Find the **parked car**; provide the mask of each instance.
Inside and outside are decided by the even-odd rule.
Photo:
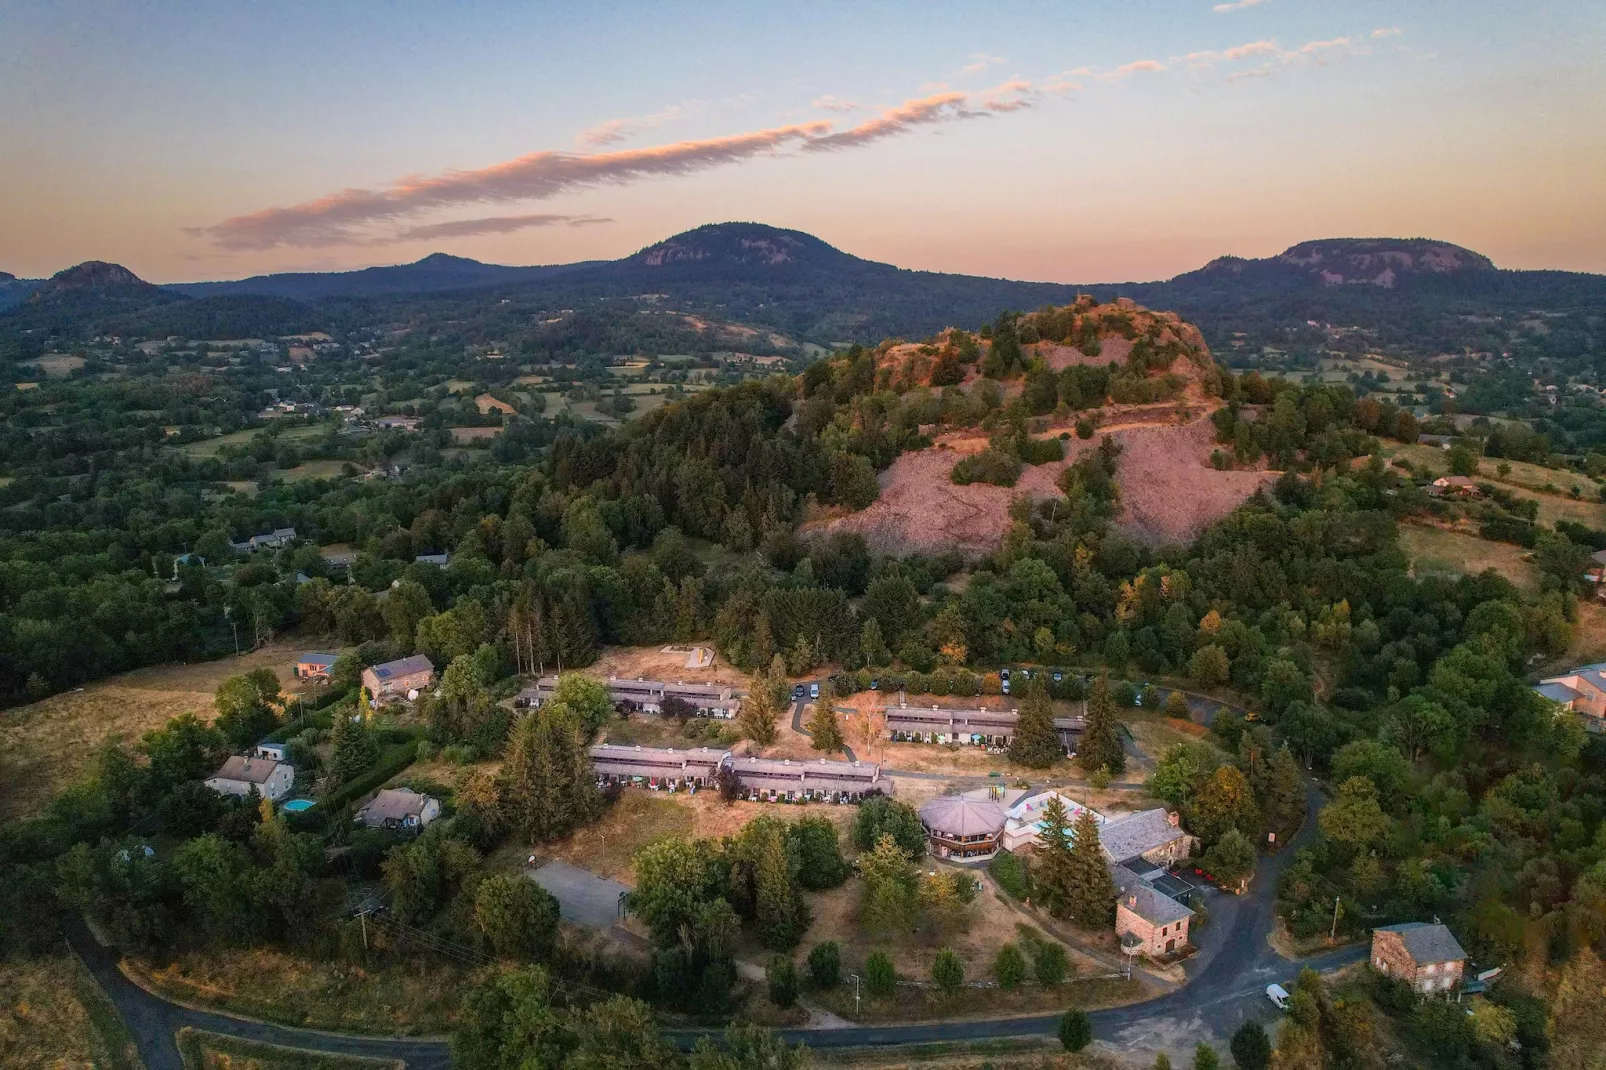
[[[803,684],[799,684],[794,687],[792,694],[794,699],[801,699],[804,697],[805,691]]]
[[[1286,1010],[1290,994],[1279,984],[1274,983],[1267,986],[1265,991],[1268,998],[1279,1010]]]
[[[879,679],[872,679],[870,683],[870,690],[874,691],[879,690],[880,683]]]
[[[811,683],[809,690],[811,699],[818,699],[820,691],[818,683]]]

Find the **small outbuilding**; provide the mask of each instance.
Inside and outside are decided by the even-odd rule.
[[[920,807],[919,814],[934,853],[943,858],[973,859],[992,856],[997,852],[1002,832],[1007,820],[1007,812],[999,802],[960,795],[936,797]]]
[[[307,652],[298,655],[295,667],[295,676],[300,679],[327,681],[334,665],[338,659],[338,655],[324,652]]]

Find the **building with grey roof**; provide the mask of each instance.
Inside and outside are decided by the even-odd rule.
[[[1149,863],[1149,867],[1133,866],[1138,869],[1169,865],[1191,856],[1196,843],[1196,839],[1181,829],[1178,815],[1160,807],[1128,814],[1108,816],[1100,829],[1100,842],[1107,857],[1112,863],[1132,865],[1140,860]]]
[[[1375,928],[1372,934],[1371,960],[1373,967],[1381,973],[1404,981],[1423,994],[1448,993],[1460,983],[1467,959],[1466,953],[1447,926],[1437,923],[1409,922]]]
[[[1113,865],[1110,872],[1118,891],[1115,927],[1125,953],[1160,958],[1175,954],[1189,945],[1189,924],[1194,911],[1157,888],[1146,879],[1125,866]]]

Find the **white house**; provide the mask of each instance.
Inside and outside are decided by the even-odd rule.
[[[248,796],[253,787],[263,797],[276,802],[291,790],[294,782],[294,768],[288,763],[264,758],[235,755],[228,758],[219,770],[204,782],[207,787],[221,794],[242,797]]]
[[[1012,852],[1027,847],[1038,847],[1044,811],[1053,799],[1059,799],[1065,807],[1068,825],[1073,825],[1083,811],[1091,813],[1096,823],[1102,826],[1105,820],[1103,816],[1075,800],[1056,791],[1049,790],[1021,799],[1009,808],[1007,821],[1002,834],[1001,844],[1004,849]]]

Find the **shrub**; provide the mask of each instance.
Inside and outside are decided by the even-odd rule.
[[[1092,418],[1088,416],[1082,416],[1077,421],[1075,425],[1075,431],[1078,438],[1085,440],[1091,438],[1095,432],[1095,424]]]
[[[1064,459],[1064,446],[1061,440],[1057,438],[1038,439],[1026,438],[1020,443],[1021,460],[1026,464],[1035,465],[1059,462]]]
[[[1058,1029],[1058,1035],[1063,1047],[1070,1052],[1079,1052],[1092,1041],[1092,1026],[1087,1013],[1077,1010],[1069,1010],[1062,1015]]]
[[[989,863],[989,873],[1010,897],[1017,900],[1024,900],[1032,897],[1033,889],[1027,864],[1020,855],[1010,852],[1003,852],[996,855]]]
[[[944,947],[938,951],[933,963],[931,977],[938,990],[946,997],[951,996],[957,992],[964,983],[964,969],[962,961],[952,949]]]
[[[993,964],[993,973],[1001,988],[1011,991],[1019,987],[1026,977],[1027,966],[1025,958],[1018,945],[1012,941],[1006,943],[999,949]]]
[[[1258,1021],[1247,1021],[1234,1033],[1230,1045],[1230,1051],[1239,1070],[1268,1070],[1271,1064],[1272,1050],[1271,1043],[1264,1027]]]
[[[769,960],[766,971],[769,999],[779,1007],[788,1008],[795,1004],[799,993],[799,983],[795,966],[789,958],[782,956],[775,956]]]
[[[867,957],[864,968],[864,984],[873,998],[882,999],[889,998],[894,993],[896,985],[896,974],[890,957],[884,952],[877,950]]]
[[[1020,459],[1002,451],[989,448],[978,453],[965,456],[956,463],[951,473],[952,483],[963,485],[978,482],[1007,487],[1013,487],[1018,479],[1022,466]]]
[[[833,988],[840,982],[840,952],[838,944],[832,940],[815,945],[811,950],[807,960],[809,976],[812,984],[818,988]]]
[[[1065,950],[1060,944],[1049,941],[1040,941],[1034,948],[1034,975],[1040,984],[1051,985],[1062,983],[1065,979],[1068,971],[1068,962]]]

